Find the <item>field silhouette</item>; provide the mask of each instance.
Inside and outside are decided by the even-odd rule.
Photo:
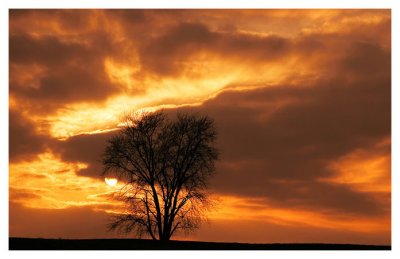
[[[19,238],[11,237],[9,240],[9,250],[391,250],[391,246],[381,245],[340,244],[312,243],[283,243],[261,244],[239,243],[211,242],[185,241],[176,241],[172,240],[166,241],[162,241],[142,239],[53,239],[31,238]]]

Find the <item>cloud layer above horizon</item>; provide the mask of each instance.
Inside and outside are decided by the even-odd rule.
[[[164,110],[172,116],[178,112],[193,112],[210,116],[215,120],[221,157],[217,164],[217,174],[210,182],[210,189],[220,201],[219,208],[209,214],[213,228],[205,227],[196,235],[185,238],[219,241],[268,242],[340,242],[390,244],[391,238],[391,10],[330,10],[10,10],[9,58],[10,76],[9,96],[10,164],[10,236],[77,237],[111,236],[101,224],[87,224],[87,230],[77,228],[72,220],[63,227],[52,220],[44,231],[31,226],[50,219],[70,217],[80,218],[76,224],[104,221],[108,212],[119,209],[109,198],[114,189],[104,184],[99,159],[107,141],[118,129],[121,116],[126,112]],[[30,223],[23,220],[23,213],[35,215]],[[230,224],[239,230],[235,233],[228,231]]]

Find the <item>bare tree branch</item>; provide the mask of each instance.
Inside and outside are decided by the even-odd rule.
[[[131,115],[127,115],[123,124],[124,126],[116,136],[110,139],[103,155],[104,175],[112,173],[127,183],[119,193],[117,199],[127,204],[125,212],[111,217],[111,222],[108,226],[110,230],[117,230],[127,233],[133,231],[139,236],[147,233],[152,239],[167,240],[178,230],[191,231],[197,228],[204,217],[204,212],[208,202],[206,191],[208,179],[214,172],[214,162],[218,157],[218,153],[215,147],[216,133],[213,120],[206,116],[178,114],[176,121],[170,121],[163,112],[144,114],[141,119]]]

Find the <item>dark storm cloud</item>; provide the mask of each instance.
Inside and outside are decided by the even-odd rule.
[[[277,205],[288,206],[302,206],[315,209],[319,208],[350,213],[375,214],[388,211],[390,204],[381,205],[374,195],[357,192],[350,187],[337,184],[319,182],[321,178],[332,176],[333,172],[327,167],[330,163],[358,148],[372,149],[374,144],[391,136],[391,113],[390,96],[391,92],[390,69],[390,54],[380,49],[377,45],[365,43],[351,45],[352,53],[341,62],[348,65],[331,71],[330,80],[322,79],[300,86],[283,85],[244,92],[226,92],[198,108],[181,108],[187,111],[198,111],[214,118],[219,132],[219,145],[221,153],[221,162],[217,168],[218,173],[213,182],[214,191],[238,195],[261,196]],[[351,76],[352,80],[345,80],[346,76]]]
[[[349,215],[355,214],[372,215],[382,214],[390,212],[390,203],[381,204],[381,198],[388,199],[386,195],[379,196],[357,191],[348,186],[337,184],[320,182],[316,179],[309,179],[307,168],[303,168],[303,163],[299,162],[292,162],[289,157],[287,163],[293,163],[296,167],[289,172],[295,177],[285,175],[276,176],[280,171],[271,172],[268,164],[273,163],[270,158],[263,161],[249,161],[245,163],[239,164],[234,167],[221,164],[217,164],[217,173],[212,182],[212,187],[215,192],[232,195],[264,198],[264,201],[271,206],[281,208],[296,208],[336,214],[337,212]],[[324,166],[316,163],[312,166],[308,166],[314,171],[318,170],[320,178],[330,174]],[[285,170],[285,168],[280,168],[280,170]]]
[[[101,158],[108,140],[117,132],[106,132],[108,133],[92,134],[84,134],[71,137],[64,141],[60,141],[54,146],[54,150],[62,157],[63,161],[76,162],[82,162],[88,164],[88,168],[82,169],[76,173],[79,175],[84,176],[98,178],[100,178],[103,170],[101,160]]]
[[[47,146],[51,140],[48,136],[41,134],[36,132],[35,125],[33,122],[29,121],[23,117],[20,113],[10,108],[9,113],[9,158],[11,162],[15,162],[19,160],[24,160],[34,158],[38,154],[46,150]]]
[[[290,49],[290,43],[287,39],[276,36],[267,36],[263,37],[234,33],[224,33],[212,31],[210,28],[203,24],[197,23],[181,23],[169,29],[165,34],[154,38],[144,43],[140,49],[140,57],[143,64],[149,70],[161,75],[176,75],[176,73],[181,72],[184,61],[190,61],[196,54],[204,52],[222,57],[223,58],[239,59],[243,62],[251,61],[255,62],[259,61],[268,62],[278,59],[282,59]]]
[[[318,63],[316,69],[325,68],[327,73],[332,69],[350,69],[359,69],[362,73],[374,71],[374,65],[383,62],[389,62],[390,51],[385,50],[390,46],[390,31],[383,36],[377,37],[379,30],[386,31],[390,24],[390,19],[370,26],[363,24],[356,27],[358,31],[349,30],[349,32],[335,32],[327,33],[323,32],[301,33],[292,38],[287,38],[272,34],[253,34],[234,29],[226,31],[217,30],[202,22],[192,22],[186,17],[181,22],[177,22],[162,30],[158,30],[153,36],[146,36],[138,42],[140,59],[145,73],[154,73],[161,76],[178,76],[184,72],[191,62],[195,62],[199,55],[207,55],[211,58],[217,57],[221,60],[229,60],[234,64],[245,65],[258,71],[260,64],[280,64],[294,58],[300,62],[296,65],[301,69],[303,65]],[[352,64],[347,62],[360,62],[354,55],[363,58],[365,54],[370,59],[361,60],[369,65],[366,71],[361,64]],[[134,42],[137,38],[137,34],[131,37]],[[375,58],[382,59],[372,63]],[[346,59],[342,57],[349,55]]]
[[[115,93],[116,89],[101,75],[92,74],[93,72],[84,68],[76,67],[66,67],[60,71],[55,71],[39,80],[40,88],[31,88],[18,85],[12,85],[14,92],[19,96],[32,100],[45,101],[52,100],[58,105],[66,103],[84,101],[88,102],[101,100],[108,97],[111,94]]]
[[[196,61],[196,54],[203,53],[224,60],[231,60],[233,64],[246,64],[257,72],[259,64],[267,64],[273,62],[284,62],[291,56],[296,55],[306,63],[313,58],[329,61],[335,51],[341,52],[342,45],[350,36],[343,37],[340,33],[326,34],[313,33],[305,35],[300,35],[293,39],[285,38],[275,35],[264,36],[241,33],[235,29],[228,31],[219,31],[217,27],[213,27],[205,21],[201,22],[196,12],[180,10],[43,10],[35,12],[31,10],[11,10],[10,15],[10,64],[40,64],[47,69],[38,88],[33,89],[12,83],[9,91],[27,100],[31,97],[40,101],[58,99],[48,111],[53,111],[66,103],[85,101],[102,101],[114,94],[120,93],[122,89],[109,81],[103,66],[104,57],[110,56],[129,66],[134,52],[138,51],[141,68],[138,78],[145,78],[154,74],[161,76],[178,76],[191,66],[191,62]],[[56,23],[59,29],[52,33],[41,32],[42,36],[35,36],[34,29],[43,23],[46,19]],[[113,39],[112,31],[103,29],[108,23],[108,16],[116,26],[121,26],[125,35],[117,41]],[[383,26],[379,24],[373,26],[356,28],[363,32],[365,40],[373,38],[370,33]],[[132,94],[144,93],[140,86],[135,86]],[[268,10],[257,14],[268,20]],[[29,18],[39,22],[32,23],[32,29],[28,25]],[[164,26],[159,25],[160,20],[165,20]],[[246,10],[236,13],[246,15]],[[200,17],[204,16],[206,12],[202,10]],[[210,14],[209,19],[218,17]],[[235,21],[227,20],[228,25]],[[10,70],[11,77],[16,73]],[[97,26],[93,30],[93,23]]]
[[[129,26],[134,26],[148,21],[149,18],[146,15],[146,10],[140,9],[114,9],[112,10],[107,10],[106,12],[107,14],[112,16],[116,19],[121,20],[121,23],[127,27],[124,27],[128,30],[133,28]]]
[[[56,22],[60,29],[63,31],[71,30],[76,31],[79,29],[84,29],[90,26],[91,19],[90,21],[91,16],[97,12],[97,10],[83,9],[9,9],[10,23],[10,27],[17,28],[17,32],[24,31],[28,31],[40,25],[41,22]],[[23,25],[20,27],[18,26]]]
[[[92,57],[89,48],[82,44],[70,42],[70,43],[61,42],[60,39],[54,36],[49,36],[41,38],[35,38],[29,35],[20,34],[18,35],[11,35],[9,39],[10,47],[10,63],[36,63],[43,64],[47,66],[59,66],[66,65],[67,62],[77,58],[87,58]]]
[[[381,46],[375,42],[369,42],[357,41],[350,49],[347,57],[343,61],[340,65],[343,72],[349,71],[356,74],[360,76],[365,76],[369,77],[372,74],[378,74],[382,73],[390,78],[391,56],[391,52],[383,50]]]
[[[45,37],[37,39],[28,35],[10,36],[10,63],[16,65],[38,65],[44,68],[45,72],[41,76],[39,81],[38,87],[30,87],[11,82],[10,89],[10,93],[31,103],[37,101],[44,101],[44,104],[51,102],[55,108],[60,107],[66,103],[85,101],[103,100],[113,94],[117,93],[120,89],[109,81],[104,71],[102,60],[108,48],[103,44],[104,49],[101,50],[93,46],[89,46],[79,43],[72,43],[63,42],[54,37]],[[10,77],[14,78],[18,76],[16,71],[10,70]],[[98,35],[96,37],[103,37]]]
[[[216,39],[217,35],[209,31],[207,27],[199,24],[188,24],[184,23],[179,25],[180,26],[171,29],[165,34],[160,37],[158,37],[143,45],[143,46],[140,50],[140,57],[143,64],[149,69],[161,75],[177,73],[180,67],[178,63],[188,59],[190,55],[205,48],[211,44],[213,44]]]

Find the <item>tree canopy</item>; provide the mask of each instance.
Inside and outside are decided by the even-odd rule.
[[[108,228],[112,230],[117,229],[124,232],[135,231],[137,235],[149,234],[153,239],[168,240],[179,230],[190,231],[198,228],[204,216],[204,212],[210,201],[206,191],[209,178],[215,171],[214,163],[218,156],[216,146],[216,131],[213,120],[206,116],[178,114],[176,119],[172,120],[163,112],[147,113],[139,118],[132,115],[125,116],[122,130],[108,141],[102,160],[104,167],[104,174],[115,174],[126,183],[118,196],[126,206],[125,212],[113,216]]]

